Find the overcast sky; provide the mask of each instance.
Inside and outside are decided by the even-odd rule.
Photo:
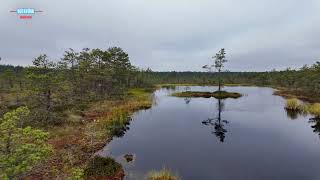
[[[2,64],[29,65],[37,55],[47,53],[51,59],[59,59],[66,48],[73,48],[79,50],[85,47],[94,48],[107,48],[111,46],[119,46],[128,52],[132,63],[137,66],[143,68],[149,67],[157,71],[200,71],[203,65],[210,63],[210,59],[221,47],[226,48],[228,61],[226,68],[232,71],[261,71],[291,67],[299,67],[305,64],[311,64],[320,59],[320,0],[314,0],[174,0],[0,0],[0,57],[2,57]],[[20,20],[16,14],[8,12],[22,7],[45,11],[35,15],[32,20]]]

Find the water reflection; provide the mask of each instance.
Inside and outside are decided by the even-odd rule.
[[[318,118],[310,118],[309,123],[313,123],[315,124],[310,127],[313,128],[313,132],[319,135],[320,138],[320,119]]]
[[[172,85],[162,85],[161,88],[168,90],[176,90],[176,87],[178,86]]]
[[[299,114],[299,112],[298,111],[288,110],[290,109],[285,109],[286,111],[287,117],[293,120],[297,119]]]
[[[190,97],[186,97],[185,99],[184,97],[185,104],[189,104],[191,102],[191,98]]]
[[[238,100],[227,99],[219,101],[215,99],[192,98],[188,105],[184,103],[189,101],[170,96],[171,90],[160,89],[154,94],[158,98],[157,105],[151,109],[134,114],[129,131],[121,138],[114,138],[102,152],[103,156],[112,156],[124,165],[126,179],[144,179],[146,174],[153,169],[160,169],[165,166],[178,173],[184,180],[203,179],[236,180],[240,179],[279,180],[288,179],[292,180],[309,179],[320,179],[319,165],[320,155],[317,150],[320,146],[318,135],[320,131],[320,121],[308,122],[310,115],[306,118],[299,116],[295,122],[289,120],[284,109],[284,100],[280,97],[272,95],[273,90],[268,88],[244,87],[228,87],[228,91],[234,91],[249,95]],[[191,87],[191,91],[212,91],[212,87]],[[134,155],[134,160],[128,164],[124,158],[125,153]],[[183,87],[178,87],[175,92],[184,91]],[[232,121],[233,118],[238,118],[236,122]],[[229,125],[225,119],[230,120]],[[186,159],[192,163],[186,163]],[[198,121],[194,120],[198,117]]]
[[[116,137],[122,137],[124,136],[126,132],[130,130],[130,121],[132,120],[131,117],[127,117],[129,118],[127,122],[123,123],[119,122],[121,123],[112,123],[114,124],[110,126],[108,130],[112,133],[111,134],[115,136]]]
[[[225,134],[227,131],[225,127],[224,126],[230,122],[226,120],[223,120],[221,117],[222,112],[224,108],[224,102],[220,99],[218,99],[218,105],[217,103],[218,111],[218,116],[214,118],[209,118],[206,120],[202,121],[202,125],[203,124],[207,126],[212,126],[214,127],[214,131],[213,129],[212,133],[215,134],[220,141],[221,142],[223,143],[225,139]]]
[[[294,120],[298,118],[300,116],[306,117],[308,114],[307,112],[301,111],[291,110],[285,109],[288,119],[289,118],[292,120]]]

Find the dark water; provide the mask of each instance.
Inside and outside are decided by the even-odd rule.
[[[243,98],[219,101],[215,99],[196,98],[186,99],[167,96],[174,90],[161,89],[155,92],[156,104],[150,109],[135,113],[128,130],[123,137],[116,138],[104,149],[103,154],[107,156],[113,156],[124,165],[128,179],[143,179],[148,171],[161,169],[165,167],[179,174],[184,179],[207,180],[287,180],[305,180],[320,180],[320,141],[317,128],[314,123],[309,122],[309,116],[304,116],[289,114],[284,110],[285,100],[281,97],[272,95],[273,90],[269,88],[247,87],[225,87],[226,90],[239,92],[245,94]],[[124,161],[123,155],[128,153],[135,155],[135,160],[128,163]],[[217,87],[192,87],[190,90],[203,91],[213,90]],[[176,91],[183,91],[186,87],[179,87]]]

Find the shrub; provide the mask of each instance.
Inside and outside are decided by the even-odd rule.
[[[79,168],[73,168],[72,171],[72,176],[67,179],[69,180],[83,180],[84,178],[84,170]]]
[[[309,106],[309,112],[313,115],[317,117],[315,118],[320,118],[320,103],[316,103],[314,104]]]
[[[301,107],[299,100],[295,98],[290,98],[292,99],[288,99],[286,103],[285,109],[290,110],[296,111],[300,111],[300,105]]]
[[[122,166],[113,159],[109,157],[106,157],[96,156],[90,160],[88,164],[86,170],[85,168],[84,175],[87,177],[111,177],[115,175],[117,173],[122,170]]]
[[[148,179],[153,180],[177,180],[182,179],[180,178],[176,175],[175,175],[169,170],[165,168],[164,168],[160,171],[151,171],[148,175]]]
[[[48,133],[41,130],[30,128],[32,127],[20,127],[24,120],[30,113],[29,109],[25,107],[21,107],[17,109],[9,112],[4,115],[0,120],[0,179],[19,179],[42,161],[43,161],[49,156],[52,151],[52,147],[47,143],[48,137]]]
[[[307,115],[309,111],[309,107],[305,104],[300,104],[298,108],[299,108],[299,109],[303,114]]]

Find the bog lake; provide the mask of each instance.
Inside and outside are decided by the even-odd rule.
[[[105,156],[112,156],[123,165],[126,175],[126,179],[143,179],[150,170],[159,170],[165,167],[179,175],[182,179],[211,180],[247,180],[254,179],[264,180],[277,179],[282,180],[286,179],[295,180],[302,179],[315,180],[320,179],[320,140],[319,136],[320,130],[320,124],[309,120],[310,115],[299,115],[286,112],[284,108],[286,102],[284,98],[273,95],[274,90],[270,88],[256,87],[225,87],[224,90],[242,93],[243,98],[219,100],[214,98],[182,98],[170,96],[174,92],[186,91],[186,87],[180,86],[175,88],[163,88],[154,92],[154,104],[151,109],[138,111],[134,114],[126,132],[120,137],[115,137],[100,153]],[[188,88],[193,91],[215,91],[218,87],[198,86]],[[122,156],[126,154],[132,154],[134,157],[133,161],[127,162]]]

